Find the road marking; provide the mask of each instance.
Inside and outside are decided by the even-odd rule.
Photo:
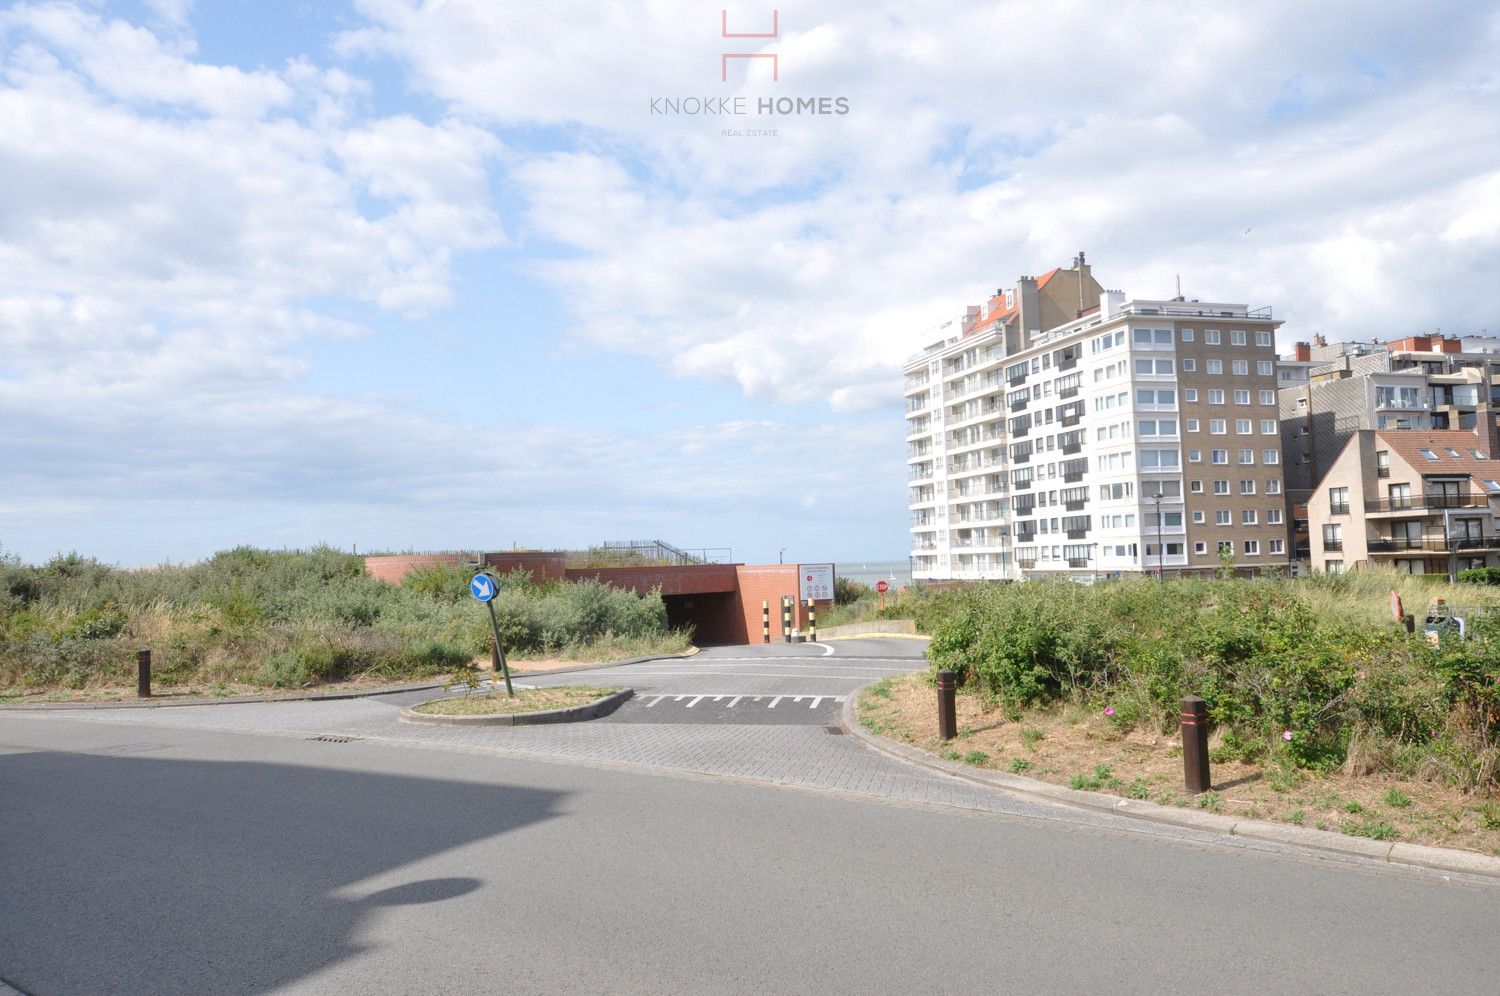
[[[740,700],[743,696],[736,696],[728,703],[728,708],[734,708],[735,706]]]
[[[848,681],[856,681],[867,676],[892,676],[907,673],[910,669],[900,670],[868,668],[859,670],[864,673],[821,673],[764,671],[756,672],[724,671],[663,672],[630,672],[630,677],[664,677],[709,676],[715,677],[738,676],[757,678],[772,677],[801,678],[827,678]]]
[[[809,708],[815,709],[822,700],[822,696],[814,696]]]
[[[687,704],[686,708],[692,708],[694,706],[706,696],[700,695],[695,697]]]
[[[768,708],[775,708],[777,703],[785,696],[776,696],[769,704]]]
[[[809,646],[816,646],[822,648],[823,652],[823,656],[831,656],[834,652],[836,648],[820,643],[814,643]]]
[[[656,695],[646,706],[646,708],[651,708],[658,704],[662,699],[666,697],[665,695]]]

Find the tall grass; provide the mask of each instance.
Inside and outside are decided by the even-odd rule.
[[[1108,710],[1113,724],[1170,731],[1183,695],[1202,694],[1227,746],[1244,755],[1324,769],[1391,770],[1446,780],[1468,790],[1490,791],[1500,785],[1500,601],[1489,588],[1445,585],[1397,575],[1366,574],[1298,580],[1230,580],[1120,581],[1087,586],[1055,581],[952,590],[934,595],[918,616],[934,637],[928,653],[934,667],[953,669],[983,695],[1017,708],[1074,700]],[[1388,597],[1393,586],[1420,620],[1431,597],[1444,597],[1468,614],[1471,640],[1444,637],[1438,646],[1408,633],[1392,619]]]
[[[241,547],[193,565],[124,570],[71,554],[36,567],[0,557],[0,688],[83,687],[127,681],[135,649],[151,648],[155,675],[162,684],[247,684],[288,687],[365,675],[421,677],[446,672],[490,650],[489,617],[467,596],[468,572],[457,565],[418,572],[396,587],[365,576],[361,558],[328,548],[282,552]],[[556,653],[596,659],[604,652],[630,650],[637,654],[686,645],[687,636],[668,632],[665,607],[659,595],[638,596],[591,581],[541,586],[519,573],[505,579],[496,608],[507,650],[521,656]]]

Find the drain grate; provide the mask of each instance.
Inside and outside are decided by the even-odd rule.
[[[842,727],[835,725],[825,725],[823,728],[826,733],[833,735],[844,735],[845,731]]]
[[[316,735],[307,739],[318,742],[339,743],[348,743],[356,741],[361,738],[350,736],[328,735]]]

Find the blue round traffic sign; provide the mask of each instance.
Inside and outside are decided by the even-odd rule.
[[[479,573],[472,578],[469,588],[472,596],[482,603],[486,603],[494,599],[498,593],[499,587],[497,580],[491,575],[486,573]]]

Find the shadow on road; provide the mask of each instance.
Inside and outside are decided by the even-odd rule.
[[[474,877],[413,879],[355,898],[361,882],[443,851],[553,817],[562,792],[272,763],[215,762],[41,751],[0,755],[0,974],[38,993],[150,992],[154,993],[263,992],[294,982],[363,950],[355,939],[362,919],[376,908],[445,902],[483,887]]]

